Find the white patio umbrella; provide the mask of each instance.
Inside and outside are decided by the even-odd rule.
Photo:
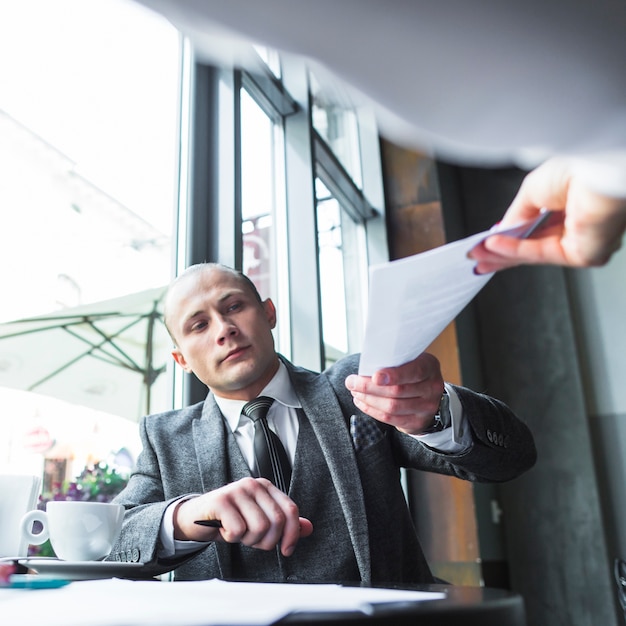
[[[13,321],[0,324],[0,386],[32,391],[135,420],[148,413],[168,408],[166,376],[162,376],[170,359],[171,341],[164,326],[161,304],[165,291],[165,287],[148,290],[107,301],[66,309],[47,315]]]

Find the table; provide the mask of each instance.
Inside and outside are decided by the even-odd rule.
[[[171,582],[109,578],[77,581],[58,588],[59,578],[50,577],[56,588],[34,591],[30,589],[0,588],[0,614],[11,623],[19,623],[23,626],[83,626],[87,624],[94,626],[267,626],[271,624],[303,626],[365,625],[370,626],[404,625],[433,626],[526,626],[524,604],[521,596],[504,590],[444,585],[386,585],[279,583],[242,583],[217,580]],[[45,582],[44,577],[34,576],[40,582]]]
[[[373,615],[365,616],[359,613],[343,613],[339,614],[319,613],[311,613],[287,616],[276,624],[292,624],[300,626],[318,626],[322,623],[326,626],[390,626],[458,626],[527,626],[523,597],[517,593],[495,588],[454,586],[448,585],[414,585],[400,588],[443,592],[447,595],[445,600],[431,600],[406,606],[391,606],[376,609]]]

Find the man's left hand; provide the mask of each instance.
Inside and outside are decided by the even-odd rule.
[[[379,421],[393,426],[402,432],[414,435],[419,434],[432,425],[433,417],[438,409],[444,387],[444,383],[438,359],[429,353],[423,353],[415,359],[401,366],[381,369],[371,376],[348,375],[345,384],[353,396],[355,405],[362,411]]]

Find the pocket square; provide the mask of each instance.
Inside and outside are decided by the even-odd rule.
[[[352,415],[350,419],[350,432],[356,453],[359,452],[383,439],[383,433],[374,419],[363,415]]]

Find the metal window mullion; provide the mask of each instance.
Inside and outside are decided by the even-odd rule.
[[[377,212],[373,209],[362,193],[356,186],[327,144],[316,131],[313,131],[313,142],[316,172],[333,195],[356,222],[361,222],[376,216]]]
[[[241,71],[241,77],[242,85],[250,94],[269,117],[276,122],[287,116],[291,115],[297,112],[299,107],[295,100],[287,92],[281,82],[269,72],[255,73],[251,73],[247,71]]]
[[[286,88],[298,104],[298,111],[284,119],[287,222],[287,264],[289,291],[289,315],[291,323],[291,359],[304,367],[318,371],[323,368],[323,340],[321,320],[321,308],[315,201],[314,169],[308,77],[304,63],[300,60],[290,57],[283,59],[283,80]]]
[[[240,134],[239,98],[240,80],[237,72],[196,63],[193,74],[193,99],[191,117],[191,159],[189,177],[189,190],[186,232],[186,266],[210,260],[241,268],[242,262],[240,145],[238,141]],[[193,376],[185,375],[183,394],[186,405],[205,399],[207,388]]]
[[[237,267],[241,265],[241,206],[239,148],[237,141],[240,131],[239,108],[239,81],[237,73],[196,63],[192,123],[193,150],[190,179],[190,196],[187,229],[187,264],[209,261],[217,261]]]

